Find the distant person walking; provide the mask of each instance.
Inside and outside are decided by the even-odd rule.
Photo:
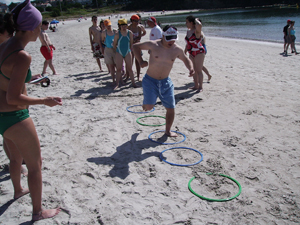
[[[52,59],[53,57],[53,50],[55,50],[55,48],[53,44],[52,44],[48,35],[45,31],[49,28],[49,22],[45,20],[42,23],[41,31],[39,37],[40,41],[42,46],[41,46],[40,50],[45,59],[42,75],[43,77],[46,73],[46,70],[48,66],[49,66],[53,73],[53,75],[58,75],[53,65]]]
[[[296,38],[295,34],[295,30],[294,27],[295,21],[291,21],[290,24],[289,29],[288,27],[288,32],[289,38],[291,42],[291,53],[300,54],[296,51],[295,42]]]
[[[97,59],[96,60],[98,64],[101,73],[102,72],[103,72],[100,60],[102,54],[101,53],[101,47],[99,42],[100,38],[101,30],[99,26],[97,24],[97,16],[92,16],[92,21],[93,25],[89,28],[89,35],[90,39],[91,49],[93,53],[93,57]]]
[[[147,21],[148,26],[151,28],[152,28],[150,32],[150,40],[154,40],[161,39],[162,37],[162,29],[158,26],[156,22],[156,18],[154,17],[149,17]]]
[[[287,20],[287,24],[288,25],[284,26],[283,30],[284,36],[284,52],[283,52],[286,56],[287,54],[288,48],[290,43],[289,38],[288,29],[290,25],[291,20]]]

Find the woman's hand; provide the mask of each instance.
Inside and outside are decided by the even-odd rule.
[[[46,105],[52,107],[58,105],[62,105],[62,99],[59,97],[46,97],[44,100],[44,105]]]

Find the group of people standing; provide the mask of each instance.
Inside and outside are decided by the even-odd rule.
[[[133,44],[140,42],[142,37],[146,35],[146,31],[144,27],[140,22],[141,20],[140,15],[135,14],[131,16],[129,25],[127,19],[123,18],[118,20],[118,29],[114,29],[110,20],[108,19],[101,21],[99,25],[97,23],[97,17],[93,15],[92,19],[93,25],[89,28],[89,32],[91,48],[101,71],[103,71],[101,65],[100,58],[104,58],[104,61],[112,78],[114,89],[118,89],[120,85],[124,85],[128,78],[130,78],[133,87],[138,87],[135,81],[132,67],[135,61],[136,68],[137,80],[140,81],[140,66],[132,51]],[[158,26],[154,17],[149,17],[147,23],[152,28],[149,39],[154,40],[162,38],[162,29]]]
[[[32,221],[50,218],[60,213],[60,208],[52,209],[42,209],[42,162],[40,144],[36,130],[28,109],[30,105],[45,105],[51,107],[62,104],[62,99],[58,97],[49,97],[41,98],[31,97],[27,95],[26,85],[32,78],[30,67],[31,57],[29,53],[24,50],[29,42],[35,42],[39,36],[42,43],[41,53],[51,53],[54,48],[45,32],[49,24],[42,22],[42,14],[27,0],[13,8],[12,12],[6,15],[0,28],[0,40],[4,40],[0,47],[0,133],[3,137],[3,145],[10,162],[10,175],[14,190],[14,199],[17,199],[30,192],[32,203]],[[188,30],[186,38],[187,43],[185,50],[175,43],[178,38],[178,32],[176,27],[168,25],[161,30],[157,24],[155,17],[149,17],[147,24],[151,27],[150,40],[145,42],[140,42],[141,38],[146,35],[146,31],[139,23],[140,16],[133,14],[129,28],[126,18],[118,20],[119,30],[113,29],[109,19],[103,21],[98,29],[97,22],[97,17],[92,17],[93,25],[89,30],[92,49],[94,53],[100,49],[110,72],[116,89],[123,82],[122,71],[130,77],[133,86],[137,87],[133,76],[132,65],[134,57],[140,68],[149,66],[142,82],[144,99],[143,100],[143,110],[150,110],[155,106],[158,96],[166,109],[166,123],[165,136],[178,136],[171,129],[175,116],[175,105],[174,86],[169,76],[174,63],[177,58],[183,61],[189,72],[189,76],[194,76],[194,89],[201,93],[203,80],[202,70],[206,51],[203,40],[202,24],[200,20],[191,16],[186,19]],[[28,171],[28,189],[21,187],[21,179],[22,163],[26,164]],[[145,61],[142,57],[143,49],[149,53],[149,62]],[[125,61],[126,66],[123,70],[123,61]],[[52,70],[50,63],[45,63],[46,68],[49,64]]]
[[[291,53],[300,54],[296,51],[295,42],[296,38],[294,25],[295,23],[295,21],[287,20],[287,25],[283,27],[284,39],[284,50],[283,54],[287,55],[289,44],[291,47]]]

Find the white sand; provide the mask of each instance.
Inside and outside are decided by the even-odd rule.
[[[148,127],[137,124],[135,119],[144,115],[126,112],[128,106],[142,104],[142,88],[134,89],[129,84],[118,91],[112,91],[111,78],[106,72],[100,73],[91,53],[87,28],[92,24],[90,19],[81,22],[69,21],[59,25],[58,33],[47,32],[56,48],[54,55],[54,64],[60,76],[50,76],[51,84],[48,88],[43,88],[38,85],[28,85],[29,96],[62,96],[64,105],[51,108],[39,105],[30,107],[30,112],[40,138],[43,161],[43,207],[48,208],[60,206],[66,210],[52,219],[37,222],[34,224],[121,224],[260,224],[297,224],[300,220],[300,176],[299,149],[300,101],[299,56],[291,55],[284,57],[280,54],[283,50],[283,46],[278,44],[207,37],[208,54],[205,59],[205,65],[213,76],[210,84],[204,83],[204,92],[196,94],[186,88],[192,86],[192,79],[188,77],[188,72],[181,61],[176,61],[170,75],[175,85],[176,101],[176,117],[172,128],[185,134],[187,138],[185,142],[172,146],[158,145],[148,140],[148,134],[165,127]],[[31,218],[32,207],[29,194],[12,203],[13,190],[8,171],[3,170],[0,174],[0,224],[26,224]],[[172,166],[158,159],[158,154],[166,148],[179,146],[197,149],[203,154],[203,162],[192,167],[182,167]],[[192,186],[198,193],[213,198],[225,198],[235,195],[239,189],[228,179],[211,179],[204,172],[213,172],[225,174],[236,179],[242,185],[242,194],[235,199],[227,202],[208,202],[197,197],[188,190],[188,181],[195,176]],[[168,160],[185,164],[198,161],[200,157],[192,151],[178,151],[164,153]],[[39,52],[40,42],[29,43],[27,49],[32,56],[32,71],[39,74],[42,70],[43,58]],[[164,115],[166,110],[159,104],[150,115]],[[2,150],[0,156],[0,166],[9,163]],[[184,47],[184,34],[180,34],[179,46]],[[27,187],[27,177],[22,177],[22,184]],[[144,58],[148,60],[148,54],[144,51]],[[147,71],[144,67],[142,74]],[[113,19],[114,26],[117,19]]]

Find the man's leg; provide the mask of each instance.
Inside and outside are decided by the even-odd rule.
[[[46,73],[46,70],[49,64],[49,60],[45,60],[43,70],[42,75]]]
[[[171,132],[171,128],[174,121],[175,115],[175,109],[173,108],[166,108],[166,127],[165,134],[168,136],[172,137],[176,137],[179,135],[175,134],[177,133]]]
[[[55,76],[56,72],[52,62],[52,59],[48,60],[49,62],[49,66]]]
[[[96,60],[100,69],[101,73],[103,71],[101,65],[100,58],[96,58]]]

